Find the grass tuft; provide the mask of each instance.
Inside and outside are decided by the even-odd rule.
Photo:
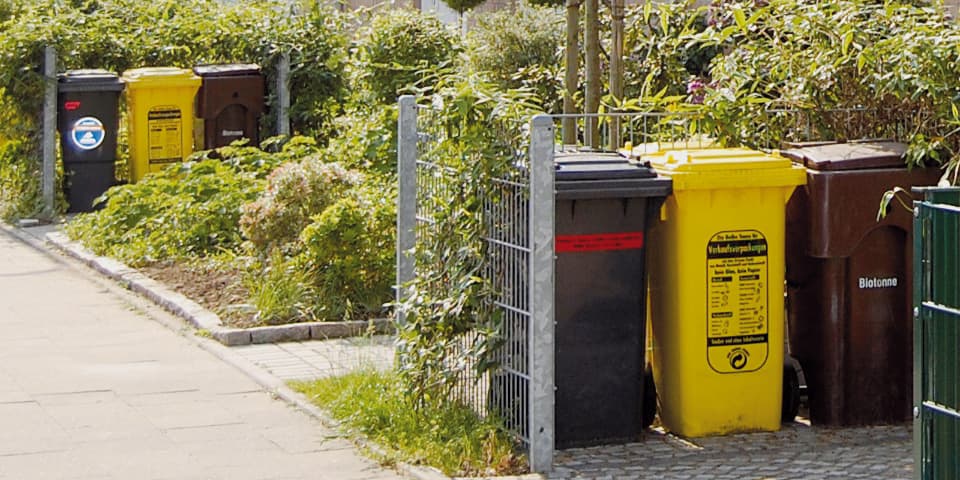
[[[338,377],[326,378],[311,382],[294,382],[290,386],[309,397],[313,402],[329,411],[339,421],[382,446],[396,461],[433,466],[448,475],[461,476],[524,474],[527,463],[517,455],[515,441],[495,418],[480,418],[470,409],[451,402],[442,402],[415,409],[395,373],[367,369]]]

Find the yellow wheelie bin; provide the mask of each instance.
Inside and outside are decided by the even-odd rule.
[[[785,204],[796,187],[805,183],[805,172],[783,157],[740,148],[707,148],[703,149],[665,150],[643,155],[660,174],[673,179],[673,195],[664,202],[660,220],[652,225],[649,282],[653,339],[653,371],[660,399],[661,421],[666,429],[682,436],[693,437],[755,431],[775,431],[780,429],[784,348],[784,322]]]
[[[126,84],[130,157],[129,179],[132,184],[148,173],[158,171],[172,163],[181,162],[193,152],[194,98],[201,84],[201,78],[195,75],[192,70],[168,67],[130,69],[123,74],[123,79]]]

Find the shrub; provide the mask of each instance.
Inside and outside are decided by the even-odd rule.
[[[299,258],[305,269],[311,273],[318,296],[322,301],[318,315],[328,319],[369,318],[383,313],[383,305],[391,300],[395,273],[395,227],[396,217],[395,194],[392,185],[366,185],[355,188],[312,218],[312,223],[305,228],[299,238],[305,247]]]
[[[956,164],[960,154],[959,114],[960,92],[956,80],[960,75],[960,53],[952,46],[960,42],[960,26],[946,16],[938,5],[920,6],[894,2],[880,3],[852,0],[828,3],[775,0],[760,5],[752,2],[727,4],[715,14],[716,23],[703,33],[705,38],[727,52],[714,60],[711,72],[714,87],[707,90],[706,102],[718,133],[730,142],[765,147],[778,147],[780,139],[807,139],[807,133],[791,126],[801,120],[814,135],[827,138],[898,137],[913,143],[908,159],[914,165],[931,158]],[[778,108],[796,110],[801,114],[777,119],[769,110]]]
[[[564,18],[555,8],[533,6],[521,4],[514,10],[505,10],[478,16],[476,26],[469,31],[466,44],[467,64],[474,70],[488,72],[493,80],[503,89],[529,88],[536,93],[545,111],[558,113],[562,111],[562,55],[565,41]]]
[[[362,109],[356,109],[337,119],[334,124],[338,131],[337,135],[331,138],[325,150],[325,157],[335,159],[348,168],[378,175],[392,176],[397,172],[397,132],[398,110],[396,106],[391,104],[369,111]]]
[[[107,203],[103,210],[78,217],[66,228],[71,237],[80,239],[95,253],[113,257],[135,266],[151,263],[159,260],[201,256],[223,249],[235,249],[242,241],[236,224],[240,214],[239,206],[253,199],[263,183],[251,172],[240,172],[216,160],[205,160],[197,163],[190,162],[169,167],[162,172],[150,175],[137,184],[112,187],[103,196]]]
[[[43,207],[40,196],[40,164],[34,160],[38,157],[30,144],[21,140],[11,140],[0,144],[0,219],[9,220],[36,215],[41,212]]]
[[[710,62],[720,51],[718,47],[705,45],[698,35],[707,28],[709,21],[706,8],[697,6],[691,1],[648,3],[630,7],[625,12],[624,98],[652,97],[660,94],[667,96],[683,96],[687,94],[688,83],[691,79],[708,75]]]
[[[95,253],[114,257],[135,266],[151,263],[162,260],[204,256],[225,250],[237,251],[242,241],[238,225],[240,206],[255,199],[264,187],[266,174],[286,158],[285,153],[271,154],[252,147],[231,146],[196,155],[194,161],[169,166],[161,172],[150,174],[136,184],[113,187],[102,196],[106,206],[101,210],[77,216],[65,229],[71,237],[80,240]]]
[[[382,104],[391,104],[396,102],[398,94],[416,84],[425,77],[424,70],[452,62],[459,47],[457,37],[442,24],[436,17],[404,9],[390,9],[379,11],[366,26],[360,30],[356,47],[357,79],[367,90],[375,102]]]
[[[239,226],[244,235],[261,257],[280,247],[284,253],[293,254],[299,249],[297,242],[301,232],[311,221],[312,216],[321,213],[330,205],[336,202],[346,191],[362,182],[363,177],[357,172],[346,169],[338,163],[325,163],[319,154],[315,153],[299,161],[283,165],[268,176],[266,190],[254,201],[243,206]]]

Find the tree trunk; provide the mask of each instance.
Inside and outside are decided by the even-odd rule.
[[[579,76],[579,36],[580,0],[566,0],[566,27],[567,33],[565,49],[566,64],[564,81],[565,91],[563,105],[563,114],[575,114],[576,106],[574,99],[578,88]],[[575,145],[577,141],[577,123],[575,118],[564,118],[562,126],[563,144],[568,145]]]
[[[623,61],[624,37],[624,0],[612,0],[611,10],[612,16],[612,43],[610,63],[610,77],[609,81],[610,93],[616,103],[623,101],[624,80]],[[610,117],[610,127],[609,150],[614,151],[620,147],[620,122],[618,117]],[[616,112],[616,109],[610,110]]]
[[[585,103],[585,114],[595,114],[599,111],[601,81],[600,70],[599,20],[598,16],[599,0],[585,0],[585,15],[584,30],[586,82]],[[588,116],[586,120],[585,143],[588,147],[600,148],[598,125],[596,116]]]

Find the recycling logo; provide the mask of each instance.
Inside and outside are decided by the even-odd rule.
[[[74,124],[70,134],[70,138],[76,147],[83,150],[92,150],[97,148],[102,144],[105,137],[105,129],[101,121],[94,117],[84,117],[77,120]]]
[[[734,370],[742,370],[746,366],[749,356],[749,352],[742,348],[735,348],[727,355],[730,365]]]

